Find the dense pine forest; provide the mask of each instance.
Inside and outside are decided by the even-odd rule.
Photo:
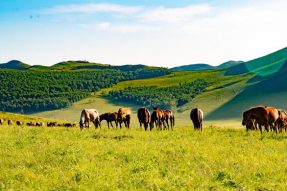
[[[171,73],[169,70],[162,68],[141,68],[131,71],[126,71],[113,69],[99,70],[52,71],[47,70],[45,71],[37,71],[29,70],[25,71],[15,70],[0,70],[0,77],[1,81],[0,92],[0,110],[14,112],[27,113],[64,108],[69,106],[73,103],[86,97],[91,93],[110,86],[122,81],[136,79],[155,77]]]
[[[147,86],[141,87],[129,87],[122,90],[110,91],[109,93],[109,97],[115,100],[127,101],[137,103],[135,104],[143,105],[149,107],[158,106],[164,108],[168,108],[179,107],[189,102],[197,95],[204,91],[210,84],[203,80],[199,79],[189,83],[181,83],[177,86],[165,87]]]

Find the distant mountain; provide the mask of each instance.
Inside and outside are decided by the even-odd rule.
[[[200,63],[198,64],[192,64],[180,66],[171,68],[172,70],[179,71],[194,71],[207,70],[211,70],[215,68],[215,67],[212,66],[207,64]]]
[[[6,63],[0,64],[0,68],[3,69],[10,69],[25,70],[27,69],[31,66],[29,65],[17,60],[12,60]]]
[[[225,62],[217,66],[216,68],[222,69],[223,68],[231,67],[245,62],[241,61],[228,61],[226,62]]]

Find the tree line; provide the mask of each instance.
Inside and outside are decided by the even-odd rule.
[[[181,83],[177,86],[165,87],[150,86],[134,87],[128,87],[122,90],[110,91],[108,96],[112,99],[116,101],[118,100],[123,101],[127,101],[132,102],[136,104],[142,105],[150,108],[154,106],[158,106],[162,108],[168,108],[179,107],[189,102],[199,94],[204,91],[211,84],[201,79],[188,83]]]
[[[163,68],[149,69],[151,68],[145,68],[132,71],[124,71],[109,69],[105,70],[75,71],[34,71],[4,70],[0,70],[0,77],[1,81],[0,88],[0,110],[4,111],[26,113],[58,109],[68,107],[74,102],[78,101],[88,96],[91,92],[95,92],[103,88],[109,87],[121,81],[135,79],[155,77],[168,74],[171,72],[167,69]]]

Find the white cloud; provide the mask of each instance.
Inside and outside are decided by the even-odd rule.
[[[111,13],[128,14],[135,13],[142,9],[141,8],[140,6],[125,6],[117,4],[102,3],[100,4],[90,3],[92,4],[78,4],[66,5],[58,6],[48,9],[42,11],[42,13],[49,14],[72,14],[76,13],[81,14],[102,13]]]
[[[150,26],[149,25],[139,24],[113,24],[109,22],[102,22],[98,24],[81,24],[80,26],[87,29],[92,29],[97,30],[110,32],[115,33],[127,34],[132,33],[141,33],[156,32],[160,30],[159,28]]]
[[[20,54],[33,56],[33,60],[39,59],[38,65],[43,61],[43,57],[47,58],[47,64],[74,58],[113,64],[135,64],[139,63],[151,65],[157,65],[170,67],[178,65],[202,62],[212,64],[218,64],[231,59],[236,60],[249,60],[275,51],[287,45],[287,29],[285,25],[287,16],[287,0],[270,1],[266,0],[260,1],[254,1],[247,3],[234,4],[230,7],[224,6],[212,6],[207,4],[199,5],[193,5],[175,8],[159,7],[135,7],[112,4],[74,5],[49,9],[57,18],[62,19],[63,26],[51,24],[53,34],[48,33],[45,38],[33,39],[41,32],[42,28],[38,27],[31,37],[28,29],[27,34],[23,35],[15,29],[10,31],[19,35],[12,39],[3,39],[11,48],[0,51],[10,53],[12,59]],[[76,20],[72,17],[73,22],[68,22],[58,15],[64,13],[77,13],[81,14],[92,13],[105,13],[101,14],[84,16]],[[41,51],[43,55],[34,54],[37,43],[40,48],[44,47],[46,51]],[[18,42],[26,42],[28,47],[23,49]],[[81,27],[77,28],[67,27],[76,25]],[[109,14],[116,15],[118,17],[109,17]],[[8,35],[2,31],[0,36]],[[62,46],[55,46],[54,42]],[[57,37],[57,40],[50,40]],[[29,63],[29,59],[24,59]]]
[[[174,23],[179,22],[188,21],[192,19],[196,19],[196,17],[206,15],[211,13],[212,8],[210,5],[206,4],[201,4],[199,5],[195,5],[184,7],[176,8],[172,8],[160,7],[145,11],[141,14],[138,17],[144,21],[149,22],[155,22]]]

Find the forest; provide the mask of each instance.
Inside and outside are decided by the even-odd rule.
[[[181,83],[177,86],[165,87],[149,86],[137,87],[128,87],[122,90],[110,91],[108,96],[112,99],[116,101],[118,100],[123,101],[128,101],[137,104],[145,106],[149,108],[156,106],[163,108],[170,108],[179,107],[189,102],[199,94],[204,91],[211,84],[201,79],[192,82],[186,83]]]
[[[15,70],[0,70],[0,77],[1,81],[0,90],[0,110],[5,111],[23,113],[29,113],[64,108],[69,106],[74,102],[78,101],[90,95],[91,92],[95,92],[103,88],[109,87],[121,81],[136,79],[155,77],[165,75],[170,73],[169,69],[161,68],[143,68],[132,71],[124,71],[112,69],[100,70],[95,70],[55,71],[33,71],[29,70],[25,71]]]

